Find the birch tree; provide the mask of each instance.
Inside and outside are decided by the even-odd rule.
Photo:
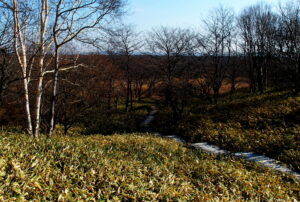
[[[22,73],[24,96],[24,101],[27,123],[27,132],[35,137],[39,136],[40,130],[40,117],[44,84],[44,79],[47,74],[53,74],[53,89],[49,135],[51,136],[54,128],[55,101],[57,92],[57,87],[59,71],[66,71],[83,65],[77,64],[68,67],[60,68],[59,64],[60,60],[60,50],[63,46],[72,41],[79,38],[84,32],[90,31],[95,28],[100,28],[117,14],[118,14],[122,5],[123,0],[35,0],[31,1],[11,0],[0,0],[0,8],[9,11],[13,19],[12,27],[13,33],[14,50]],[[35,99],[30,99],[29,86],[32,80],[37,80],[37,85],[35,86],[36,92],[30,95]],[[47,62],[45,57],[53,55],[54,63],[54,68],[52,65],[51,59]],[[31,72],[38,72],[33,76]],[[35,102],[31,103],[32,100]]]
[[[12,25],[13,35],[14,48],[17,58],[22,74],[23,81],[24,99],[25,110],[27,121],[27,132],[32,135],[33,133],[32,120],[30,107],[29,92],[29,85],[31,78],[31,71],[34,59],[33,54],[30,55],[27,51],[28,51],[28,29],[30,26],[31,14],[32,14],[30,10],[29,5],[24,2],[20,2],[17,0],[1,0],[0,2],[2,8],[8,9],[13,17],[13,21]]]
[[[47,44],[46,36],[48,19],[49,15],[49,11],[48,0],[41,0],[41,8],[39,14],[39,20],[40,24],[38,44],[39,45],[38,50],[38,57],[39,55],[38,62],[38,69],[39,73],[38,78],[38,83],[36,96],[35,113],[36,111],[35,118],[35,134],[34,132],[35,137],[39,136],[40,129],[40,125],[41,119],[40,121],[41,114],[40,116],[41,110],[41,104],[43,89],[43,82],[45,74],[46,73],[45,68],[46,68],[44,63],[45,61],[44,59],[49,48],[51,44],[50,40]]]
[[[6,1],[2,0],[0,1],[6,9],[10,10],[13,15],[13,28],[14,50],[17,56],[20,68],[21,68],[22,74],[25,101],[25,105],[27,121],[27,132],[35,137],[38,137],[40,132],[40,115],[44,76],[49,72],[46,71],[45,58],[49,51],[52,43],[49,33],[48,19],[49,17],[49,9],[48,0],[41,0],[33,1],[30,3],[17,0]],[[35,103],[31,103],[30,96],[29,87],[31,80],[37,80],[36,92],[34,102]],[[31,72],[36,70],[37,75],[33,76]],[[33,106],[34,112],[31,111],[31,106]]]
[[[59,72],[63,70],[65,71],[71,69],[83,66],[82,64],[74,64],[73,66],[62,69],[60,69],[60,51],[63,46],[72,41],[76,39],[82,40],[81,37],[86,33],[95,31],[95,29],[103,28],[112,18],[120,14],[121,9],[123,4],[122,0],[83,0],[71,1],[57,0],[55,5],[54,12],[54,23],[52,33],[54,44],[54,67],[53,74],[54,72],[52,92],[51,110],[50,127],[48,135],[51,136],[53,132],[55,123],[55,107],[56,99],[58,88],[58,80]]]

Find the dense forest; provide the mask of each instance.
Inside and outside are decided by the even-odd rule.
[[[127,138],[131,147],[136,146],[134,141],[146,144],[150,154],[155,146],[161,153],[150,155],[164,155],[169,152],[173,160],[180,164],[185,161],[191,161],[191,167],[186,168],[192,184],[188,184],[186,189],[176,196],[177,182],[171,186],[172,191],[166,191],[157,195],[145,193],[137,188],[138,195],[134,195],[133,200],[174,200],[178,199],[191,200],[201,200],[223,198],[217,194],[227,192],[215,187],[217,176],[225,173],[213,173],[209,180],[214,182],[203,190],[214,190],[208,194],[203,194],[195,175],[202,179],[207,179],[194,171],[192,165],[196,166],[199,172],[209,168],[198,167],[197,161],[209,161],[207,167],[211,167],[215,158],[230,162],[225,166],[231,169],[242,169],[246,180],[250,179],[256,183],[260,180],[268,181],[272,189],[277,185],[277,181],[266,175],[253,179],[245,169],[260,170],[253,165],[242,166],[240,162],[232,163],[229,157],[207,157],[184,148],[176,150],[178,146],[174,145],[167,149],[162,149],[169,143],[146,136],[147,142],[135,133],[156,132],[179,135],[188,142],[205,141],[233,151],[252,151],[269,156],[284,163],[295,171],[300,171],[300,4],[298,0],[282,2],[277,5],[270,5],[263,3],[248,6],[236,14],[232,9],[221,6],[212,10],[209,16],[204,17],[197,30],[178,27],[158,26],[149,31],[138,32],[134,26],[121,20],[126,13],[126,2],[121,0],[33,0],[29,1],[9,0],[0,0],[0,123],[2,130],[0,137],[1,147],[5,148],[0,154],[0,200],[9,199],[17,195],[24,197],[28,200],[38,198],[38,192],[44,189],[36,184],[36,191],[22,186],[22,190],[30,195],[22,195],[20,188],[6,188],[7,196],[1,191],[5,173],[1,171],[15,166],[16,178],[21,179],[17,164],[12,160],[4,160],[5,155],[9,156],[8,141],[16,141],[10,149],[16,153],[20,153],[18,145],[29,155],[31,148],[36,152],[47,155],[42,146],[58,149],[70,141],[70,152],[76,153],[76,147],[81,148],[90,141],[86,155],[92,156],[92,150],[98,154],[109,152],[103,148],[108,144],[112,144],[118,154],[109,157],[112,161],[127,150],[123,147]],[[278,179],[284,191],[272,190],[273,195],[267,195],[251,190],[233,191],[224,197],[231,200],[246,199],[264,200],[291,197],[297,200],[300,196],[297,180],[286,176]],[[89,176],[94,185],[77,185],[86,191],[83,200],[88,200],[89,192],[94,199],[113,199],[112,195],[130,200],[133,192],[126,186],[124,195],[109,190],[116,190],[118,186],[104,189],[93,177]],[[55,187],[39,200],[55,200],[60,197],[70,200],[79,199],[74,190],[69,199],[67,193],[60,195],[54,192],[63,188]],[[59,162],[54,170],[64,169],[62,164],[71,160],[54,152],[49,162]],[[141,124],[154,105],[159,112],[148,128]],[[104,171],[88,159],[90,165],[82,169]],[[229,187],[244,181],[240,175]],[[116,133],[132,133],[112,139]],[[134,156],[136,151],[132,148],[127,152]],[[146,164],[155,164],[156,160],[148,160]],[[174,172],[184,169],[174,166]],[[104,150],[100,152],[96,148],[96,144]],[[227,178],[236,178],[231,172]],[[133,161],[145,157],[135,156]],[[66,183],[61,179],[55,179],[59,183]],[[188,190],[192,190],[190,196],[186,198]],[[6,134],[12,134],[9,139],[5,139]],[[185,160],[193,155],[194,160]],[[37,171],[44,177],[44,171]],[[239,190],[248,185],[240,185]],[[182,173],[177,175],[185,179]],[[25,163],[23,167],[31,167]],[[154,147],[151,142],[157,142]],[[147,187],[156,193],[154,189]]]

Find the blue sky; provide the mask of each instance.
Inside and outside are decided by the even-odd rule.
[[[186,28],[190,27],[195,29],[199,28],[202,19],[206,17],[213,8],[220,7],[218,6],[222,5],[226,7],[233,8],[237,13],[243,8],[250,5],[255,4],[263,1],[259,0],[128,0],[128,16],[124,19],[126,23],[134,24],[139,31],[147,31],[154,27],[161,26],[159,25],[178,27],[178,26]],[[276,4],[277,6],[278,0],[265,0],[264,2]]]

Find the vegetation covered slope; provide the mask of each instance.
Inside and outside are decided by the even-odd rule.
[[[294,96],[290,91],[283,91],[281,92],[269,92],[262,94],[251,95],[243,93],[238,93],[231,99],[224,97],[216,104],[205,103],[199,104],[199,102],[190,108],[189,112],[176,124],[172,124],[168,119],[168,115],[162,111],[157,117],[154,124],[157,130],[167,131],[173,128],[173,132],[185,137],[189,142],[197,142],[206,141],[234,152],[239,151],[250,151],[266,155],[286,163],[296,170],[300,172],[300,96]]]
[[[44,137],[33,139],[21,134],[6,133],[0,134],[0,200],[29,200],[33,199],[42,200],[56,200],[63,201],[111,199],[117,201],[122,199],[149,200],[186,200],[229,199],[233,200],[246,199],[266,200],[279,199],[287,200],[300,199],[300,184],[291,177],[274,173],[255,164],[220,156],[213,156],[189,149],[174,141],[143,134],[135,134],[104,136],[99,135],[86,137],[82,136],[73,137],[67,136],[55,136],[50,139]]]
[[[282,161],[292,166],[295,170],[300,171],[300,96],[296,97],[292,96],[289,92],[277,92],[275,93],[269,93],[237,99],[229,103],[208,107],[205,113],[206,120],[202,119],[197,128],[191,135],[196,139],[200,139],[214,143],[233,151],[253,151],[259,153],[264,154]]]

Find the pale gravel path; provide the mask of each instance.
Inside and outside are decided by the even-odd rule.
[[[197,143],[192,143],[191,146],[202,151],[207,153],[218,154],[223,154],[232,155],[236,157],[241,158],[245,160],[255,162],[260,164],[264,166],[280,172],[292,175],[298,180],[300,180],[300,174],[288,168],[283,166],[280,162],[263,155],[256,154],[252,152],[241,152],[233,153],[229,151],[221,149],[217,146],[209,144],[206,142],[201,142]],[[145,120],[141,125],[145,127],[148,127],[150,123],[154,120],[155,114],[157,113],[157,109],[151,106],[152,110],[148,115]],[[154,133],[154,135],[173,139],[181,143],[186,143],[185,140],[176,135],[164,136],[159,133]]]

